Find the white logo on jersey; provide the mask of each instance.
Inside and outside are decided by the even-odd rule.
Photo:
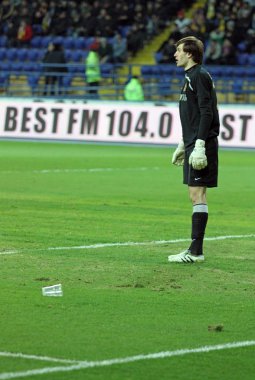
[[[187,97],[186,94],[180,94],[180,99],[178,100],[183,101],[187,101]]]

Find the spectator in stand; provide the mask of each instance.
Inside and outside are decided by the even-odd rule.
[[[133,76],[128,82],[125,86],[124,91],[124,99],[128,101],[143,101],[144,99],[144,93],[142,85],[137,76]]]
[[[176,40],[172,37],[170,37],[162,46],[158,51],[159,52],[163,55],[162,56],[159,61],[158,63],[161,64],[171,64],[176,62],[174,56],[174,55],[176,51],[175,44]]]
[[[0,31],[3,32],[2,29],[1,31],[3,25],[6,20],[10,19],[12,15],[14,10],[14,6],[12,1],[10,0],[2,0],[1,4],[0,5]]]
[[[209,40],[208,44],[205,51],[205,63],[208,64],[215,64],[215,65],[220,63],[221,51],[221,46],[218,41],[211,39],[213,40]]]
[[[12,20],[8,20],[6,24],[5,33],[8,39],[8,47],[16,47],[17,45],[17,29]]]
[[[232,43],[228,38],[225,38],[223,42],[221,52],[221,56],[219,62],[220,64],[225,65],[236,65],[237,62],[236,57],[236,52],[235,48]]]
[[[64,36],[67,34],[67,29],[68,31],[70,22],[69,24],[70,19],[66,10],[64,9],[60,9],[60,13],[57,13],[54,18],[54,22],[51,23],[51,26],[49,30],[49,33],[51,33],[55,35]]]
[[[100,43],[98,48],[98,52],[101,64],[108,63],[112,63],[113,61],[113,50],[112,46],[105,37],[101,37],[100,39]]]
[[[24,20],[23,19],[20,23],[18,30],[17,37],[18,45],[21,47],[28,47],[32,38],[33,35],[32,26],[29,24]]]
[[[255,54],[255,29],[250,29],[247,31],[247,35],[245,40],[246,46],[246,52],[248,52],[250,54]]]
[[[44,94],[45,96],[49,95],[51,96],[58,95],[62,95],[63,86],[62,85],[63,80],[63,76],[67,71],[65,55],[62,46],[59,44],[49,43],[47,51],[43,59],[43,63],[45,75],[45,87]]]
[[[245,34],[249,28],[251,24],[252,20],[253,14],[252,6],[250,5],[248,1],[243,1],[243,3],[242,5],[237,12],[237,19],[236,26],[242,34]]]
[[[214,40],[215,41],[221,45],[222,45],[224,39],[225,33],[220,26],[216,28],[217,29],[212,30],[209,36],[210,40]]]
[[[142,49],[143,45],[143,39],[142,35],[144,35],[140,33],[138,25],[136,23],[132,25],[131,26],[127,32],[126,36],[127,44],[127,50],[129,54],[130,52],[131,57],[135,57],[138,52],[138,51]]]
[[[123,63],[126,61],[127,55],[127,46],[126,39],[122,37],[123,36],[119,33],[116,33],[116,34],[113,40],[113,62],[116,63]]]
[[[133,21],[133,17],[134,15],[132,10],[130,6],[124,1],[118,1],[115,6],[115,8],[113,11],[113,19],[116,20],[116,24],[119,28],[126,27],[132,25]]]
[[[185,17],[185,12],[183,9],[179,11],[178,10],[177,17],[174,22],[178,30],[181,34],[183,34],[187,31],[187,27],[191,24],[192,20],[188,18]]]
[[[189,26],[190,30],[192,35],[203,41],[204,41],[205,38],[204,38],[206,30],[206,22],[204,12],[204,10],[200,8],[195,11],[191,22]]]
[[[101,74],[99,57],[98,53],[96,49],[92,47],[89,52],[87,57],[85,61],[85,73],[87,85],[89,86],[89,90],[88,91],[90,98],[94,98],[92,99],[98,98],[98,87],[100,83],[101,78]]]
[[[77,29],[77,34],[80,36],[91,37],[89,36],[94,36],[95,33],[96,17],[91,14],[93,13],[89,9],[85,11],[85,8],[84,10],[81,14],[81,17],[78,30]]]
[[[107,12],[105,8],[102,8],[97,18],[96,25],[97,25],[97,29],[101,36],[108,37],[113,37],[114,35],[114,25],[112,18]]]

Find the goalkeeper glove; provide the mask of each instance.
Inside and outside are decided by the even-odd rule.
[[[184,164],[184,160],[185,150],[183,141],[181,141],[178,145],[176,149],[173,154],[172,159],[172,164],[179,166],[183,166]]]
[[[207,158],[205,152],[205,141],[203,140],[197,139],[195,145],[195,146],[189,158],[189,164],[196,170],[200,170],[206,167],[207,165]]]

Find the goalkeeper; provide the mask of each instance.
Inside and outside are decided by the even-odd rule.
[[[174,55],[178,67],[183,67],[185,74],[185,80],[180,96],[179,107],[183,139],[179,144],[172,157],[172,163],[179,166],[183,166],[183,183],[188,185],[189,196],[193,206],[191,236],[191,243],[188,249],[178,254],[168,256],[168,262],[191,263],[204,261],[203,242],[205,232],[208,218],[208,208],[206,196],[206,188],[217,187],[218,169],[218,149],[219,119],[216,94],[213,82],[209,73],[203,68],[202,64],[204,48],[203,43],[197,38],[191,36],[183,38],[176,43],[176,51]]]

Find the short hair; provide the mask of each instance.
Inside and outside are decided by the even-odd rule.
[[[183,44],[183,51],[191,54],[194,61],[195,62],[199,64],[202,64],[203,60],[204,49],[204,45],[202,41],[199,39],[193,36],[187,36],[177,41],[175,45],[177,47],[182,44]]]

